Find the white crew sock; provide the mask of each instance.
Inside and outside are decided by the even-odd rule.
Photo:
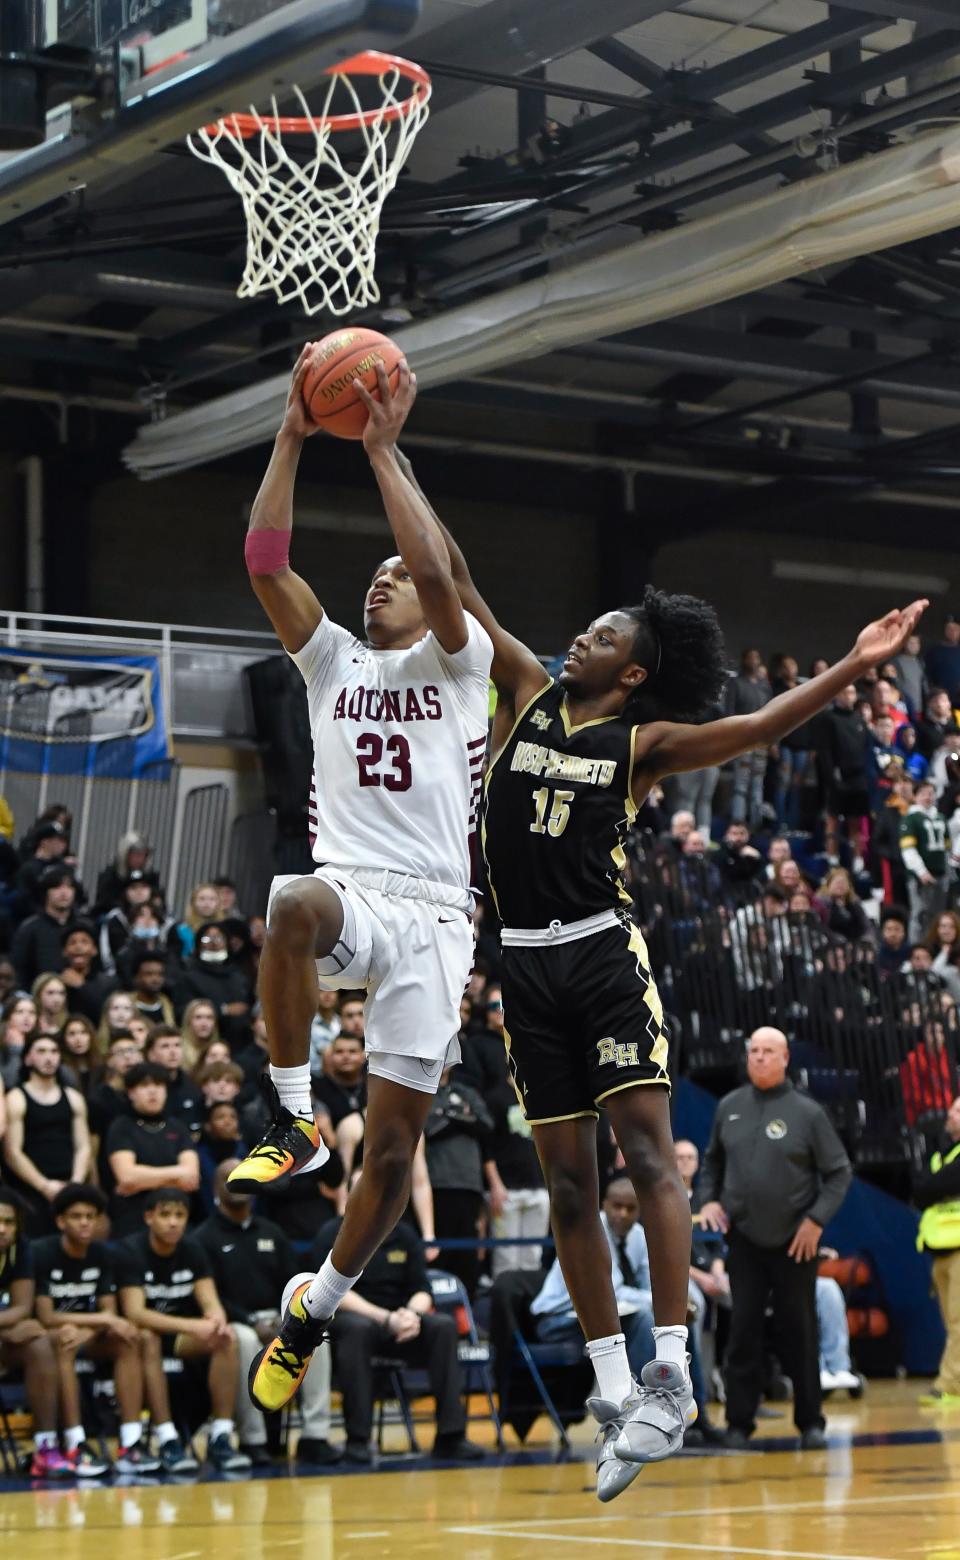
[[[85,1439],[85,1431],[82,1425],[65,1428],[64,1437],[65,1448],[68,1453],[80,1446]]]
[[[343,1298],[351,1289],[361,1275],[346,1276],[339,1273],[328,1255],[303,1298],[304,1309],[315,1319],[327,1319],[333,1316]]]
[[[210,1439],[212,1440],[221,1435],[232,1436],[234,1429],[234,1420],[225,1418],[215,1418],[211,1420],[210,1431]]]
[[[299,1066],[289,1067],[280,1067],[270,1064],[270,1076],[276,1088],[282,1105],[293,1114],[305,1118],[313,1119],[313,1109],[311,1093],[309,1061]]]
[[[56,1431],[36,1431],[34,1437],[34,1444],[37,1451],[54,1450],[58,1450],[58,1440]]]
[[[661,1327],[654,1326],[652,1330],[656,1348],[656,1360],[673,1363],[678,1365],[688,1374],[687,1358],[688,1328],[684,1325]]]
[[[155,1429],[155,1438],[158,1446],[161,1447],[169,1442],[179,1438],[177,1430],[173,1423],[168,1420],[157,1425]]]
[[[141,1422],[137,1421],[121,1423],[119,1429],[119,1438],[121,1450],[125,1451],[138,1444],[140,1440],[142,1431]]]
[[[625,1334],[621,1333],[586,1342],[586,1350],[596,1374],[600,1397],[619,1406],[630,1393],[632,1381],[626,1350]]]

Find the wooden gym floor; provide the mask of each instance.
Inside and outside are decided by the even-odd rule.
[[[593,1495],[588,1441],[582,1429],[575,1458],[557,1463],[548,1451],[545,1421],[535,1428],[531,1454],[512,1454],[483,1468],[445,1469],[422,1463],[371,1474],[290,1476],[285,1470],[267,1479],[31,1490],[8,1481],[0,1492],[0,1545],[10,1560],[274,1560],[359,1560],[363,1557],[443,1556],[445,1560],[539,1560],[545,1553],[575,1558],[633,1553],[640,1560],[705,1560],[754,1556],[806,1560],[960,1560],[960,1415],[917,1408],[919,1383],[875,1383],[859,1404],[836,1399],[828,1405],[829,1450],[803,1454],[788,1448],[789,1419],[763,1421],[764,1450],[714,1454],[692,1452],[646,1470],[616,1503],[601,1507]]]

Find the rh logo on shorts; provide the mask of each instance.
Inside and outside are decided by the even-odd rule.
[[[619,1068],[634,1067],[639,1063],[638,1045],[634,1042],[626,1043],[616,1042],[613,1037],[604,1037],[597,1044],[599,1062],[600,1066],[613,1065]]]

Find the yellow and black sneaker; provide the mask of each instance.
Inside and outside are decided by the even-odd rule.
[[[288,1281],[281,1300],[281,1322],[277,1335],[252,1360],[248,1375],[248,1392],[253,1405],[265,1412],[278,1412],[292,1399],[304,1378],[315,1350],[327,1337],[328,1319],[314,1319],[305,1309],[303,1299],[315,1275],[309,1272],[301,1272]]]
[[[233,1192],[244,1194],[270,1193],[285,1187],[292,1176],[305,1171],[319,1169],[329,1158],[329,1151],[321,1139],[314,1117],[298,1117],[281,1105],[278,1094],[269,1076],[265,1074],[261,1084],[273,1110],[273,1117],[264,1135],[228,1177],[227,1184]]]

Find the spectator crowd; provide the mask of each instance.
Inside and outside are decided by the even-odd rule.
[[[102,1476],[110,1463],[85,1429],[80,1387],[88,1370],[112,1378],[119,1472],[194,1471],[186,1404],[200,1403],[212,1465],[236,1473],[268,1462],[266,1425],[245,1395],[247,1364],[273,1329],[285,1280],[329,1251],[352,1179],[363,1172],[365,1072],[363,994],[321,992],[309,1042],[315,1111],[331,1158],[270,1204],[231,1194],[225,1177],[263,1131],[270,1110],[260,1087],[268,1052],[255,986],[266,921],[226,877],[195,885],[180,913],[168,905],[147,838],[127,832],[91,890],[79,877],[68,809],[51,805],[17,841],[10,809],[0,806],[0,1367],[22,1370],[33,1416],[35,1477]],[[747,1037],[773,1024],[789,1049],[791,1069],[862,1168],[888,1167],[896,1191],[927,1166],[957,1091],[957,1004],[960,999],[960,623],[951,619],[925,656],[917,639],[776,748],[670,782],[640,809],[628,857],[629,884],[673,1033],[673,1066],[721,1092],[743,1081]],[[408,1215],[339,1313],[330,1345],[319,1350],[300,1396],[302,1462],[370,1461],[375,1357],[388,1352],[427,1371],[436,1401],[436,1453],[468,1459],[454,1319],[433,1307],[428,1263],[455,1275],[469,1304],[505,1278],[523,1276],[531,1335],[545,1341],[575,1337],[576,1323],[558,1267],[544,1269],[550,1210],[538,1158],[510,1077],[504,1041],[497,935],[478,907],[475,968],[461,1005],[461,1064],[443,1074],[420,1147]],[[635,1370],[652,1354],[648,1258],[635,1200],[607,1125],[599,1123],[604,1223]],[[726,712],[751,711],[801,679],[795,658],[747,650],[729,684]],[[695,1249],[689,1288],[696,1365],[703,1326],[731,1301],[720,1229],[710,1247]],[[836,1301],[818,1290],[822,1381],[851,1385]],[[346,1441],[336,1449],[329,1440],[331,1383],[342,1392]],[[817,1430],[816,1375],[806,1368],[803,1430]],[[749,1434],[756,1382],[740,1387],[740,1432]],[[708,1386],[700,1372],[701,1435],[709,1437]],[[956,1273],[950,1247],[938,1271]]]

